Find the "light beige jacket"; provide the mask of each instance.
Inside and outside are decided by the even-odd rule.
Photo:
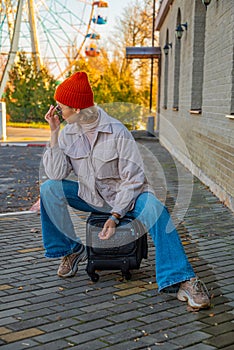
[[[103,207],[106,203],[112,208],[110,211],[119,213],[123,217],[127,211],[131,210],[138,195],[143,192],[148,191],[153,192],[148,184],[144,173],[143,162],[136,143],[131,134],[122,123],[111,117],[98,106],[100,121],[96,129],[94,141],[91,147],[86,135],[82,133],[82,131],[78,124],[67,124],[61,132],[59,138],[59,144],[52,148],[49,147],[44,154],[43,161],[46,173],[50,179],[61,180],[66,178],[73,169],[78,178],[79,186],[78,196],[88,203],[96,207]]]

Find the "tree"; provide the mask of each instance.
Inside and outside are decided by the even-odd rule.
[[[122,57],[122,70],[130,69],[132,76],[134,76],[134,82],[136,90],[140,92],[141,100],[140,104],[146,107],[149,107],[150,81],[150,65],[151,63],[149,59],[141,59],[127,60],[125,57],[125,49],[129,46],[151,46],[152,44],[153,11],[152,4],[152,0],[135,0],[123,9],[122,16],[118,18],[114,33],[110,38],[110,41],[115,48],[115,51],[119,53]],[[153,105],[156,106],[156,95],[157,85],[156,76],[157,72],[154,68],[154,78]]]
[[[95,58],[88,58],[80,56],[75,65],[68,74],[69,75],[78,70],[84,70],[88,73],[95,97],[95,103],[102,104],[121,103],[121,112],[126,120],[133,120],[132,116],[136,111],[132,112],[132,105],[148,108],[149,104],[150,78],[150,60],[126,60],[125,53],[126,46],[150,46],[152,38],[152,0],[134,0],[134,2],[125,8],[116,28],[114,33],[110,37],[106,48],[101,50],[101,55]],[[44,67],[40,72],[35,67],[32,60],[21,52],[10,74],[10,78],[5,95],[7,104],[7,109],[11,121],[44,121],[44,115],[48,109],[49,105],[54,103],[53,97],[56,86],[56,81],[48,72]],[[153,105],[155,105],[156,94],[154,90],[153,95],[154,98]],[[137,110],[138,115],[144,113]],[[111,45],[110,50],[108,50],[108,45]],[[156,87],[156,81],[153,86]],[[111,54],[107,53],[111,50]]]
[[[10,116],[10,121],[19,122],[44,122],[44,116],[50,105],[55,103],[53,97],[56,85],[56,81],[48,72],[46,68],[42,68],[41,70],[37,70],[32,59],[28,58],[24,53],[20,53],[9,75],[9,79],[5,94],[5,98],[7,107],[7,112]]]
[[[78,70],[83,70],[88,73],[91,85],[94,92],[95,98],[95,102],[99,104],[109,103],[114,102],[123,102],[140,103],[140,95],[137,91],[134,84],[134,78],[131,73],[130,69],[122,70],[122,65],[121,60],[116,57],[112,59],[110,59],[104,49],[102,49],[102,53],[99,57],[93,58],[87,58],[81,57],[73,68],[70,74]]]

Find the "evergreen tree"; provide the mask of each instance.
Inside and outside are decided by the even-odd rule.
[[[53,97],[56,85],[56,82],[52,76],[48,72],[46,68],[39,70],[37,70],[32,60],[22,53],[20,53],[9,75],[9,80],[5,94],[5,98],[7,107],[7,112],[10,116],[10,121],[17,122],[44,122],[44,116],[50,105],[55,103]]]

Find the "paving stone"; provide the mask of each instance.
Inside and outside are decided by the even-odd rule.
[[[110,318],[107,316],[113,315],[113,310],[111,309],[104,309],[106,310],[101,310],[92,313],[92,320],[94,320],[104,318]],[[84,313],[83,314],[75,316],[74,316],[77,320],[85,322],[88,321],[90,321],[90,314]]]
[[[170,321],[176,323],[177,325],[181,325],[185,324],[199,320],[201,320],[202,317],[200,316],[203,316],[198,314],[200,313],[188,313],[188,312],[186,313],[178,316],[172,317],[171,316]],[[184,306],[186,311],[187,311],[186,306]],[[203,317],[205,317],[204,315]]]
[[[133,287],[135,288],[127,289],[123,289],[125,290],[115,292],[115,294],[119,296],[124,296],[122,297],[134,294],[137,294],[143,292],[147,290],[146,288],[138,287]]]
[[[19,320],[15,320],[15,323],[11,323],[8,325],[8,329],[9,328],[16,331],[27,329],[31,327],[35,327],[40,326],[40,329],[44,324],[48,324],[50,321],[44,318],[39,317],[35,319],[26,320],[26,321]]]
[[[0,336],[8,333],[12,331],[12,330],[5,327],[0,327]]]
[[[19,341],[7,344],[8,345],[1,345],[1,350],[22,350],[33,347],[34,350],[34,346],[38,345],[38,343],[31,339],[26,339]]]
[[[129,311],[134,310],[140,311],[141,313],[141,309],[145,309],[143,311],[144,314],[146,308],[150,308],[150,306],[146,306],[139,302],[129,302],[131,303],[120,304],[116,304],[115,307],[115,312],[119,314],[120,313]]]
[[[165,303],[153,305],[149,305],[142,307],[138,308],[138,310],[146,315],[154,314],[165,311],[171,312],[172,311],[172,307],[168,304],[170,303],[165,302]],[[178,305],[178,302],[177,303]]]
[[[226,333],[230,331],[234,331],[234,324],[231,322],[227,322],[225,323],[224,323],[210,327],[206,327],[205,331],[210,334],[213,335],[217,335]]]
[[[62,296],[57,293],[50,293],[50,294],[39,296],[38,297],[34,296],[33,297],[33,303],[43,303],[44,301],[46,302],[50,300],[61,299],[62,299]],[[23,299],[24,299],[28,298],[24,296]],[[32,297],[31,294],[30,297]]]
[[[55,312],[48,308],[42,308],[44,309],[40,309],[35,311],[30,312],[26,312],[20,315],[18,319],[24,320],[33,319],[39,317],[46,316],[50,315],[54,313]]]
[[[98,303],[96,302],[95,304],[88,306],[79,308],[82,310],[80,311],[87,312],[91,312],[99,310],[102,310],[107,308],[116,307],[116,305],[115,304],[110,302]]]
[[[217,347],[218,348],[223,349],[223,347],[231,345],[233,345],[234,341],[232,340],[234,339],[233,335],[234,333],[232,332],[228,332],[224,334],[214,335],[216,336],[209,338],[211,339],[206,340],[206,343]]]
[[[86,323],[82,323],[72,327],[70,328],[76,331],[76,332],[83,333],[87,331],[89,331],[101,328],[102,329],[109,331],[109,326],[113,325],[113,323],[104,319],[100,319],[100,320],[91,321]]]
[[[12,317],[8,317],[4,318],[1,318],[0,321],[0,326],[5,326],[11,324],[15,322],[18,322],[18,320]]]
[[[13,308],[13,309],[2,311],[0,311],[0,319],[8,316],[8,317],[13,315],[17,315],[23,313],[23,311],[22,310],[17,308]]]
[[[145,283],[141,280],[136,280],[134,281],[127,281],[119,284],[115,284],[114,287],[118,289],[130,289],[134,287],[145,287]]]
[[[193,333],[186,334],[186,336],[183,335],[179,337],[177,337],[171,340],[171,342],[177,344],[177,345],[186,346],[194,344],[199,343],[210,337],[210,335],[200,331],[195,331],[197,332],[191,332]]]
[[[123,332],[113,334],[113,333],[104,337],[103,335],[100,339],[110,344],[117,344],[121,342],[122,341],[126,341],[128,340],[135,339],[142,336],[142,332],[138,330],[132,329],[128,329],[130,330],[121,331]]]
[[[194,321],[194,322],[187,324],[182,325],[171,328],[170,331],[174,332],[177,336],[180,336],[184,334],[184,335],[188,333],[192,333],[194,331],[204,329],[205,332],[207,332],[207,326],[203,324],[204,323],[198,321]]]
[[[108,320],[118,323],[119,322],[125,322],[125,321],[141,317],[143,314],[141,312],[135,311],[131,311],[133,312],[126,312],[116,315],[108,317]]]
[[[214,304],[213,308],[210,309],[211,312],[213,310],[216,316],[217,315],[221,313],[228,312],[229,314],[231,310],[232,312],[233,308],[233,307],[227,303],[228,304],[215,305],[215,301],[214,299]]]
[[[121,324],[117,324],[110,326],[104,327],[103,329],[111,333],[118,333],[122,331],[124,331],[128,329],[135,328],[143,329],[145,328],[145,324],[136,320],[130,320],[130,321],[119,323]]]
[[[34,350],[52,350],[69,349],[73,346],[71,345],[70,345],[68,341],[60,339],[59,340],[53,341],[42,345],[38,345],[38,346],[31,348]]]
[[[69,328],[73,329],[72,326],[79,324],[79,321],[76,320],[72,318],[70,318],[66,319],[60,320],[56,322],[48,323],[49,322],[47,319],[47,323],[44,325],[41,324],[40,327],[40,329],[46,332],[49,332],[56,331],[59,329]],[[74,330],[76,330],[75,327]]]
[[[58,313],[64,312],[70,310],[76,309],[80,309],[81,306],[84,306],[84,303],[80,302],[82,303],[71,303],[63,305],[58,305],[50,307],[50,309],[57,312],[57,313],[60,312]]]
[[[101,329],[96,329],[98,330],[93,330],[85,333],[79,334],[78,335],[67,338],[68,341],[75,344],[80,344],[85,343],[89,341],[94,339],[98,339],[106,335],[108,335],[108,332]]]
[[[162,349],[169,350],[177,350],[182,348],[180,346],[178,349],[178,346],[169,342],[160,342],[162,343],[158,342],[154,345],[150,346],[150,350],[157,350],[161,349],[164,350]],[[166,344],[166,349],[165,347]]]
[[[17,300],[27,300],[27,299],[32,297],[32,294],[28,292],[24,292],[26,293],[16,290],[18,291],[14,291],[14,295],[9,295],[5,297],[3,297],[1,301],[5,303],[5,302],[7,303],[12,301],[12,300],[16,301]]]
[[[42,289],[38,290],[32,291],[32,294],[38,296],[48,294],[55,292],[58,292],[59,291],[59,287],[57,286],[58,287],[54,287]]]
[[[11,285],[4,284],[6,285],[2,284],[4,285],[0,285],[0,291],[1,291],[13,288]]]
[[[34,304],[30,303],[26,303],[26,306],[22,307],[23,310],[29,312],[38,311],[36,310],[47,308],[47,307],[53,309],[51,308],[57,305],[57,301],[55,300],[56,301],[51,301],[40,303],[36,303]]]
[[[34,338],[35,340],[41,343],[45,343],[60,339],[67,338],[72,335],[75,335],[76,333],[76,332],[70,329],[66,328],[67,329],[60,329],[57,331],[49,332],[42,335],[38,336]]]
[[[106,346],[105,350],[106,349],[111,350],[129,350],[142,349],[146,350],[146,344],[144,343],[140,340],[136,341],[132,340],[130,341],[122,342],[118,344],[110,345]]]
[[[26,253],[38,251],[43,251],[44,250],[43,247],[37,247],[33,248],[30,248],[26,249],[18,250],[19,253]]]
[[[143,330],[148,333],[151,334],[156,333],[154,332],[162,331],[170,329],[174,327],[174,323],[171,322],[171,321],[164,319],[159,320],[161,321],[155,322],[149,322],[149,324],[146,324],[139,327],[139,328],[141,331]]]
[[[201,343],[198,344],[190,347],[182,348],[185,350],[215,350],[218,348],[211,346]]]
[[[31,304],[30,303],[24,300],[16,300],[18,301],[13,301],[8,303],[0,304],[0,310],[3,310],[12,309],[16,307],[21,307],[27,305]]]
[[[150,334],[144,333],[142,337],[140,338],[142,342],[149,345],[153,345],[156,343],[165,343],[166,346],[167,342],[176,337],[176,335],[169,330],[165,330],[163,331]]]
[[[138,320],[144,322],[148,324],[149,323],[150,323],[164,319],[168,319],[169,318],[173,316],[171,315],[175,316],[174,315],[167,311],[162,311],[164,312],[155,312],[155,313],[150,315],[150,317],[148,316],[138,317]]]
[[[131,302],[136,301],[144,302],[146,300],[145,296],[144,296],[141,294],[132,294],[134,295],[124,296],[126,297],[113,296],[116,297],[115,301],[113,302],[118,303],[122,304]]]
[[[72,346],[72,349],[74,350],[98,350],[104,348],[108,347],[106,346],[108,345],[100,340],[92,340],[94,341],[86,342],[85,345],[85,349],[84,348],[84,344],[79,345],[75,346]]]
[[[30,328],[22,331],[14,332],[13,332],[3,335],[0,336],[1,339],[8,343],[17,341],[19,340],[28,338],[33,337],[40,334],[41,334],[45,333],[39,329],[35,328]]]
[[[204,318],[203,317],[202,322],[212,325],[220,324],[225,322],[230,321],[234,319],[233,315],[229,313],[223,313],[225,314],[220,314],[213,316],[215,317]]]

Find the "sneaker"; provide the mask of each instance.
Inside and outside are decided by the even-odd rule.
[[[65,278],[74,276],[78,270],[78,264],[87,260],[87,252],[85,246],[81,252],[73,253],[62,258],[62,260],[60,264],[57,272],[58,276]]]
[[[190,307],[199,309],[202,308],[206,308],[210,307],[210,300],[209,293],[205,285],[202,281],[197,278],[191,278],[190,280],[185,282],[181,283],[180,288],[177,294],[177,299],[181,301],[187,301]]]

